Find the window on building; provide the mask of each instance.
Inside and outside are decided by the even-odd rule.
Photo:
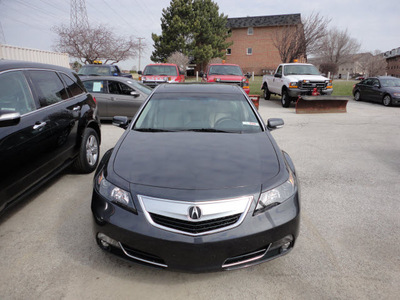
[[[253,35],[253,31],[254,33],[253,28],[254,27],[248,27],[248,30],[247,35]]]
[[[226,55],[231,55],[232,50],[230,49],[232,48],[228,48],[226,51]]]
[[[247,55],[252,55],[252,48],[247,48]]]

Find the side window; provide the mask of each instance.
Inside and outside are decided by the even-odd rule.
[[[121,91],[123,95],[131,95],[131,92],[135,91],[134,89],[127,85],[122,83],[119,83]]]
[[[121,94],[120,88],[119,87],[118,82],[112,81],[108,81],[108,89],[110,94]]]
[[[278,70],[277,68],[276,74],[278,74],[282,75],[282,66],[279,66]]]
[[[247,48],[247,55],[252,55],[253,53],[252,48]]]
[[[253,32],[253,27],[248,27],[247,35],[253,35],[254,31]]]
[[[61,73],[61,76],[66,84],[69,94],[73,97],[83,93],[83,91],[81,87],[74,81],[68,76],[65,74]]]
[[[83,84],[88,92],[99,93],[104,93],[104,81],[100,80],[92,80],[88,81],[84,81]]]
[[[0,114],[18,112],[22,115],[36,109],[36,106],[28,84],[24,75],[22,71],[13,71],[0,74]]]
[[[230,48],[229,47],[226,51],[226,55],[231,55],[232,53],[232,49]]]
[[[68,98],[67,92],[61,80],[58,76],[54,71],[28,71],[30,75],[33,84],[38,94],[39,99],[41,106],[47,106],[59,102]]]

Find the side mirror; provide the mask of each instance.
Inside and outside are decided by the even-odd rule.
[[[267,126],[270,131],[283,127],[284,123],[283,119],[279,118],[269,118],[267,122]]]
[[[200,77],[203,77],[204,76],[204,72],[202,71],[200,71],[199,74]]]
[[[185,75],[185,72],[181,70],[179,70],[179,74],[181,75]]]
[[[282,74],[275,74],[274,77],[278,78],[282,78]]]
[[[9,113],[1,114],[0,117],[0,127],[3,127],[14,126],[18,124],[19,124],[21,117],[20,113],[16,112],[12,112],[14,113]]]
[[[381,88],[380,84],[375,84],[372,86],[379,88]]]
[[[249,72],[245,74],[245,76],[249,79],[250,79],[252,75],[251,75]]]
[[[128,129],[127,128],[129,124],[129,120],[127,116],[114,116],[112,122],[113,125],[124,129]]]
[[[137,97],[141,96],[140,95],[137,91],[131,91],[130,94],[131,95],[136,98]]]
[[[142,71],[139,70],[137,73],[140,75],[142,75]]]

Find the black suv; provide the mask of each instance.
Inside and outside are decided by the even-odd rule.
[[[90,173],[95,169],[98,163],[100,152],[100,124],[97,114],[97,106],[95,100],[85,89],[77,74],[69,69],[56,66],[29,62],[0,60],[0,164],[1,168],[0,177],[0,215],[7,208],[37,188],[47,180],[70,165],[79,173]]]

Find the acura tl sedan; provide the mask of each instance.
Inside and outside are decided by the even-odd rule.
[[[130,124],[127,117],[115,117],[113,123],[126,130],[113,149],[105,154],[96,171],[91,207],[94,218],[94,232],[98,245],[103,249],[131,261],[163,268],[193,272],[203,272],[241,268],[261,263],[281,256],[291,251],[298,237],[300,217],[300,198],[297,177],[293,163],[288,154],[281,150],[269,132],[283,125],[283,119],[271,119],[265,124],[244,91],[239,86],[220,84],[165,84],[157,87]]]
[[[97,101],[98,107],[98,115],[103,120],[112,120],[113,116],[123,114],[129,117],[133,117],[137,111],[152,91],[152,89],[130,78],[107,76],[87,76],[83,77],[80,77],[87,91],[94,95]]]

